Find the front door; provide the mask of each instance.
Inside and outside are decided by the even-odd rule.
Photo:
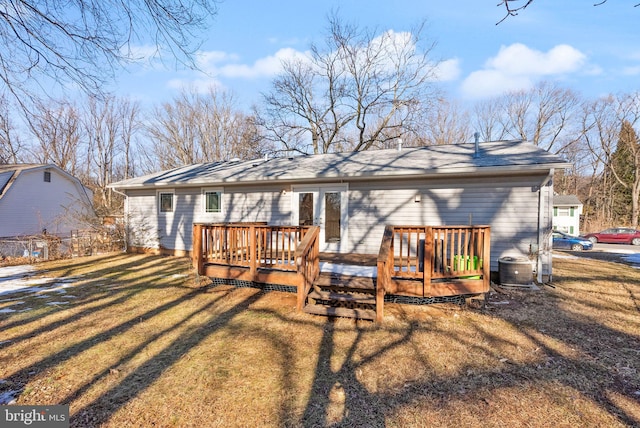
[[[347,229],[347,185],[324,185],[316,187],[298,186],[293,188],[292,212],[294,224],[302,226],[315,225],[320,226],[320,251],[329,252],[340,252],[346,249]]]

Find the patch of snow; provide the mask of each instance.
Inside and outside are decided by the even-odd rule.
[[[69,304],[69,302],[65,302],[56,301],[52,302],[48,302],[45,304],[50,305],[60,305]]]
[[[12,404],[14,403],[17,396],[19,395],[20,391],[16,391],[10,390],[11,391],[0,392],[0,405],[8,404]]]
[[[598,248],[598,251],[606,252],[610,253],[623,254],[635,254],[635,252],[634,250],[622,249],[617,248],[613,249],[607,248]]]
[[[635,253],[621,257],[625,260],[630,263],[636,264],[640,265],[640,253]]]
[[[373,278],[377,277],[377,267],[373,266],[342,265],[338,265],[327,262],[320,262],[320,268],[321,272],[355,276],[373,277]]]
[[[0,309],[0,314],[5,313],[11,313],[16,312],[15,310],[8,308],[2,308],[4,309]]]
[[[42,293],[56,292],[61,293],[67,293],[64,289],[70,287],[72,283],[78,280],[78,277],[48,278],[34,278],[35,273],[42,273],[42,271],[37,271],[33,265],[22,265],[20,266],[10,266],[0,268],[0,295],[6,295],[19,292]]]
[[[553,258],[566,259],[578,259],[579,257],[573,255],[563,254],[553,253],[552,256]]]
[[[0,281],[11,280],[28,276],[32,276],[36,271],[35,266],[31,265],[20,265],[16,266],[9,266],[0,268]]]
[[[11,299],[8,299],[0,300],[0,303],[4,303],[9,302],[19,301],[20,298],[15,298]],[[19,302],[22,303],[24,302]]]

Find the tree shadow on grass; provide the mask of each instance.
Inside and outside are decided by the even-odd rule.
[[[137,275],[135,281],[124,287],[106,287],[102,285],[106,280],[120,281],[123,273],[114,272],[112,268],[104,268],[92,272],[84,281],[82,285],[68,288],[69,292],[75,297],[80,297],[64,308],[51,310],[5,323],[2,327],[3,331],[33,323],[38,327],[21,335],[12,337],[4,343],[0,343],[0,349],[4,348],[24,340],[55,329],[94,314],[98,311],[123,303],[152,286],[160,287],[156,284],[158,279],[156,274],[150,273],[143,275]],[[131,269],[152,268],[160,264],[167,265],[167,258],[155,258],[141,263],[137,260],[119,265],[120,272],[124,272]],[[51,322],[44,321],[47,317],[74,307],[84,305],[85,309],[75,312]],[[166,267],[163,271],[165,276],[177,273],[183,270],[178,260],[174,260],[175,265]],[[19,297],[34,297],[30,294],[15,293]],[[101,261],[113,263],[114,259],[110,258],[100,259]],[[78,265],[87,264],[91,262],[86,262]],[[71,269],[66,272],[73,272]],[[184,260],[180,263],[184,265]]]
[[[398,411],[427,402],[431,403],[429,408],[446,408],[460,402],[477,403],[490,398],[491,394],[510,389],[533,390],[551,385],[572,389],[605,411],[622,425],[640,426],[640,384],[638,351],[640,347],[640,335],[632,335],[612,328],[597,319],[578,315],[557,304],[557,299],[546,298],[539,310],[544,310],[547,315],[540,324],[532,324],[520,314],[497,310],[491,314],[480,312],[482,321],[487,323],[506,322],[537,348],[535,362],[516,362],[497,354],[495,348],[506,345],[518,346],[485,324],[477,324],[462,333],[442,330],[440,339],[463,347],[469,353],[483,359],[487,357],[497,362],[494,367],[475,366],[472,362],[459,367],[452,376],[430,375],[426,381],[410,381],[401,388],[381,389],[375,392],[361,382],[357,374],[368,364],[388,357],[389,351],[408,344],[407,350],[411,350],[421,332],[438,333],[438,328],[419,322],[409,322],[407,326],[401,328],[402,338],[379,344],[375,351],[354,358],[360,343],[371,340],[368,336],[376,334],[375,330],[358,330],[344,360],[337,369],[331,367],[344,350],[336,348],[334,321],[327,320],[318,352],[319,358],[309,400],[299,424],[305,426],[356,426],[383,427]],[[429,373],[432,362],[418,355],[416,369]],[[628,403],[635,403],[635,410],[612,399],[613,394],[621,397]],[[336,396],[344,402],[336,414]],[[638,289],[638,284],[625,284],[626,288]],[[389,334],[398,334],[397,326],[389,329]],[[384,331],[389,328],[383,325],[379,328]],[[428,424],[427,414],[422,423]],[[607,310],[614,310],[608,306],[602,306]],[[588,303],[597,306],[597,302]]]
[[[170,367],[186,355],[189,351],[215,332],[226,326],[230,320],[261,298],[264,293],[256,293],[239,302],[229,309],[217,315],[213,316],[199,327],[184,335],[180,336],[154,356],[149,359],[119,382],[90,403],[75,411],[71,419],[71,426],[98,426],[108,421],[113,414],[148,388]],[[212,303],[193,313],[180,322],[184,323],[188,319],[211,308],[215,302]],[[146,346],[146,342],[135,349],[120,361],[123,362],[134,357],[141,348]],[[168,328],[164,334],[178,327],[177,324]],[[152,339],[159,337],[155,335]],[[87,385],[82,389],[86,389]]]
[[[626,361],[630,370],[637,368],[640,336],[619,331],[603,322],[568,309],[556,291],[540,300],[539,306],[525,310],[546,312],[540,323],[531,323],[526,314],[500,308],[492,311],[461,311],[466,327],[459,330],[427,319],[422,321],[409,318],[377,327],[363,322],[350,323],[304,315],[292,315],[254,306],[265,294],[257,292],[247,297],[220,304],[227,291],[219,289],[220,295],[208,303],[180,312],[180,316],[129,349],[108,368],[104,368],[59,399],[62,404],[72,402],[87,394],[93,384],[103,383],[111,368],[126,364],[142,353],[145,347],[163,337],[181,334],[147,360],[88,403],[73,411],[72,426],[96,426],[108,423],[115,413],[142,394],[168,370],[211,335],[224,329],[226,334],[246,340],[269,342],[279,355],[265,369],[278,368],[282,374],[276,387],[286,391],[303,387],[294,394],[274,394],[274,400],[280,400],[280,426],[354,426],[381,427],[398,420],[398,413],[414,412],[424,426],[429,424],[428,415],[420,412],[437,409],[453,412],[456,405],[474,405],[510,389],[527,391],[552,385],[572,389],[606,412],[622,425],[637,426],[640,422],[638,414],[611,398],[612,392],[637,405],[640,380],[637,373],[620,371]],[[24,386],[41,372],[63,364],[78,355],[129,331],[142,320],[163,316],[180,305],[197,301],[201,291],[192,290],[123,321],[13,373],[7,380]],[[245,311],[267,315],[277,322],[306,334],[318,335],[317,349],[297,349],[289,344],[291,340],[257,322],[231,322],[235,317]],[[502,354],[496,349],[515,349],[520,345],[495,327],[500,322],[518,330],[520,338],[536,348],[535,358],[521,360]],[[435,355],[424,351],[425,337],[447,342],[442,352],[450,352],[456,369],[448,374],[433,369]],[[406,368],[389,374],[399,379],[386,379],[387,374],[374,372],[380,363],[398,358],[399,351],[411,354],[412,370],[425,374],[424,378],[410,376]],[[301,382],[291,370],[292,360],[310,357],[317,359],[310,382]],[[481,360],[496,362],[491,367],[468,358],[464,363],[455,362],[456,354],[447,349],[449,345]],[[592,281],[595,285],[605,277],[603,273],[594,272],[590,280],[579,276],[572,280]],[[640,286],[636,281],[622,285],[636,293]],[[193,327],[187,325],[196,317],[205,319]],[[603,302],[601,307],[610,313],[616,308]],[[580,305],[598,307],[598,301],[591,300]],[[555,284],[563,293],[568,292],[561,280]],[[487,414],[499,412],[499,408],[488,406]],[[300,395],[309,397],[300,405]],[[604,294],[616,295],[612,289]],[[592,294],[591,288],[582,292]]]

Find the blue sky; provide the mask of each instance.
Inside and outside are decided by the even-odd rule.
[[[465,104],[497,95],[508,89],[525,89],[541,80],[558,81],[564,87],[573,88],[589,98],[612,93],[640,90],[640,7],[633,7],[637,0],[610,0],[603,5],[594,7],[595,0],[535,0],[529,8],[497,25],[504,15],[504,7],[496,7],[497,0],[420,1],[410,0],[380,1],[376,0],[282,1],[273,2],[240,0],[224,0],[209,30],[199,35],[203,43],[198,56],[203,72],[168,67],[155,62],[130,68],[119,76],[116,85],[119,94],[141,100],[144,105],[171,100],[185,85],[203,89],[212,85],[232,91],[242,107],[260,100],[260,92],[268,91],[270,82],[278,72],[280,60],[307,50],[311,42],[321,43],[326,31],[328,15],[334,10],[346,22],[373,29],[398,32],[409,31],[424,19],[427,23],[426,37],[435,42],[434,57],[443,61],[442,86],[452,98]],[[149,47],[140,46],[141,52]]]

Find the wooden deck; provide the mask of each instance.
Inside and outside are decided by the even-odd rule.
[[[297,310],[309,313],[371,319],[381,322],[384,315],[384,298],[386,294],[415,297],[431,297],[481,294],[489,291],[490,265],[490,228],[486,226],[386,226],[378,254],[340,254],[319,252],[319,226],[272,226],[256,223],[246,224],[193,224],[193,263],[199,274],[215,278],[249,281],[257,283],[294,286],[297,291]],[[319,265],[320,261],[357,266],[376,266],[377,278],[321,274]]]

